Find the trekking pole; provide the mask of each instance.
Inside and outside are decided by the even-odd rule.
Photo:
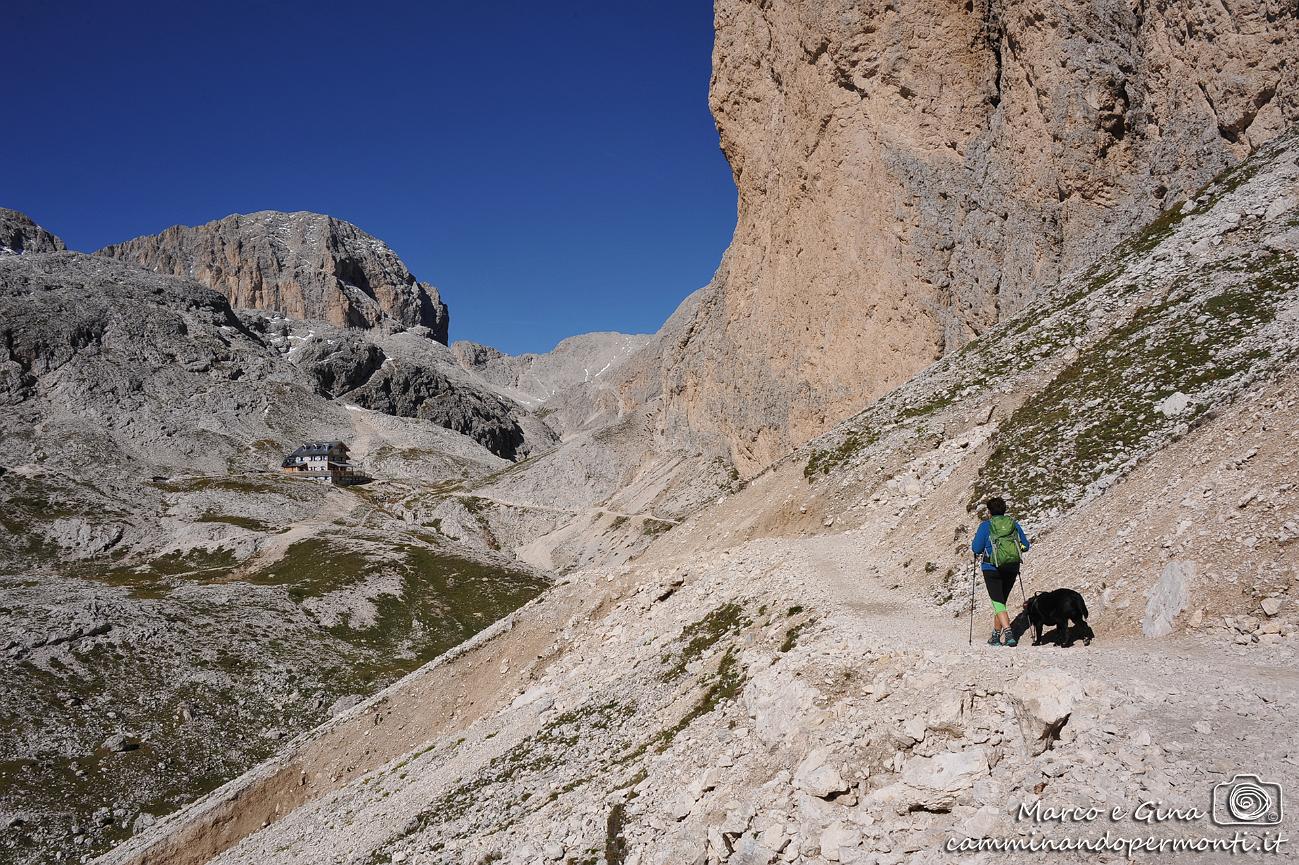
[[[975,612],[975,589],[977,574],[979,567],[979,562],[977,554],[974,557],[974,569],[971,573],[971,579],[969,636],[968,645],[972,647],[973,639],[973,623]]]

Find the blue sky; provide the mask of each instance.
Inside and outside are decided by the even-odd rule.
[[[706,104],[713,28],[708,0],[623,0],[619,2],[367,3],[105,3],[21,4],[7,11],[6,66],[22,74],[7,87],[0,205],[22,210],[80,250],[233,213],[267,209],[320,211],[351,221],[389,243],[420,278],[438,285],[452,310],[452,337],[482,341],[512,352],[547,350],[564,336],[592,330],[654,331],[686,295],[710,279],[735,225],[735,190]]]

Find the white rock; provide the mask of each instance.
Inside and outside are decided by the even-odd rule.
[[[907,760],[902,772],[902,781],[913,788],[943,793],[957,793],[972,789],[976,780],[987,775],[989,770],[989,760],[987,748],[981,746],[962,751],[941,753],[931,757],[913,757]]]
[[[555,698],[543,686],[536,686],[515,697],[509,708],[520,709],[529,704],[541,713],[555,705]]]
[[[728,810],[719,828],[723,834],[731,836],[739,836],[747,830],[754,816],[754,810],[752,806],[733,803],[733,807]]]
[[[824,799],[832,795],[846,791],[849,787],[840,774],[837,768],[830,764],[830,752],[825,748],[816,748],[811,751],[800,764],[795,774],[794,781],[795,786],[815,797]]]
[[[1076,702],[1085,693],[1082,683],[1057,668],[1028,671],[1011,686],[1009,694],[1025,745],[1031,754],[1040,754],[1049,747],[1072,713]]]
[[[689,796],[684,794],[680,794],[672,798],[668,803],[665,810],[669,817],[677,821],[685,819],[693,809],[694,805],[694,800]]]
[[[842,852],[845,848],[855,848],[861,845],[862,837],[860,831],[840,821],[836,821],[821,832],[819,840],[822,859],[832,862],[843,861]]]
[[[931,730],[957,735],[961,735],[962,731],[963,703],[963,696],[961,692],[952,690],[944,690],[935,702],[929,713],[928,726]]]
[[[712,854],[718,861],[726,861],[731,853],[731,848],[722,835],[719,829],[715,827],[709,827],[707,831],[707,842]]]
[[[776,860],[779,849],[774,849],[750,835],[745,835],[737,840],[733,851],[727,861],[736,865],[768,865]],[[785,840],[782,833],[780,840],[782,849]]]
[[[1271,202],[1264,214],[1264,220],[1271,221],[1293,209],[1299,205],[1299,198],[1292,194],[1288,195],[1280,195]]]
[[[918,717],[914,717],[907,720],[903,726],[903,733],[915,742],[920,742],[925,738],[926,730],[926,724],[924,720]]]
[[[1185,413],[1192,403],[1191,398],[1179,391],[1172,394],[1156,404],[1155,409],[1166,417],[1175,417]]]
[[[1280,612],[1283,603],[1281,599],[1277,597],[1267,597],[1261,603],[1261,607],[1264,613],[1270,617],[1275,616]]]
[[[721,774],[717,768],[710,768],[699,774],[687,787],[685,791],[692,801],[696,801],[706,792],[715,789],[719,782]]]
[[[1186,605],[1190,594],[1190,586],[1195,576],[1195,562],[1174,560],[1167,563],[1159,580],[1151,589],[1142,623],[1142,631],[1148,637],[1162,637],[1172,632],[1172,622]]]
[[[745,688],[743,699],[749,716],[754,722],[754,732],[765,744],[797,747],[805,743],[808,732],[821,722],[824,712],[815,705],[820,692],[805,682],[774,668],[770,668],[756,675]]]
[[[983,805],[962,825],[962,831],[968,836],[974,838],[985,838],[1005,834],[1008,828],[1008,820],[1004,817],[999,808],[993,805]]]
[[[783,825],[779,823],[773,823],[758,833],[756,840],[758,846],[765,847],[777,853],[784,849],[785,845],[788,841]]]

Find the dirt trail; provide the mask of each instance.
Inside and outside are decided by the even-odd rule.
[[[1260,760],[1287,762],[1286,776],[1294,774],[1295,758],[1277,753],[1267,758],[1267,745],[1254,734],[1240,733],[1242,721],[1271,706],[1292,704],[1299,692],[1299,663],[1292,651],[1281,657],[1193,636],[1150,639],[1140,636],[1107,634],[1104,615],[1091,614],[1097,636],[1091,645],[1063,649],[1054,645],[1032,646],[1029,638],[1016,649],[984,645],[991,619],[983,585],[975,584],[974,645],[969,644],[968,572],[955,608],[959,617],[909,595],[906,584],[892,589],[863,559],[863,551],[872,547],[856,532],[784,541],[791,564],[802,562],[804,582],[810,594],[822,594],[821,602],[833,610],[827,623],[836,628],[884,639],[903,654],[938,649],[952,662],[951,673],[980,676],[993,685],[1004,685],[1028,669],[1052,667],[1067,671],[1082,680],[1097,679],[1131,693],[1167,696],[1140,721],[1171,741],[1196,738],[1193,725],[1208,721],[1214,730],[1237,731],[1214,739],[1213,747],[1186,746],[1204,763],[1246,771],[1270,769]],[[1033,572],[1031,561],[1024,568],[1029,590],[1057,587],[1033,584],[1049,578]],[[1299,719],[1291,719],[1292,736],[1278,734],[1277,742],[1299,736]]]
[[[363,459],[374,450],[373,441],[376,437],[385,441],[385,436],[367,417],[368,410],[360,407],[348,404],[346,408],[355,434],[348,450],[354,459]]]
[[[679,525],[680,521],[643,513],[639,514],[626,513],[602,507],[595,506],[578,510],[553,507],[528,503],[522,503],[499,498],[472,491],[465,492],[451,492],[448,496],[463,499],[477,499],[512,508],[567,515],[589,514],[594,513],[628,519],[636,519],[643,518],[673,525]]]

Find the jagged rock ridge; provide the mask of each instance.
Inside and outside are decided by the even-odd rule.
[[[418,281],[386,244],[349,223],[329,216],[304,212],[287,213],[264,211],[246,215],[235,214],[197,227],[175,226],[157,235],[146,236],[104,248],[98,254],[118,258],[155,271],[192,278],[223,293],[235,307],[281,312],[296,319],[319,319],[338,326],[374,327],[388,320],[407,326],[425,325],[437,341],[447,343],[449,314],[435,287]]]
[[[0,208],[0,255],[51,252],[60,251],[66,248],[64,243],[60,238],[41,227],[25,214],[8,208]]]

